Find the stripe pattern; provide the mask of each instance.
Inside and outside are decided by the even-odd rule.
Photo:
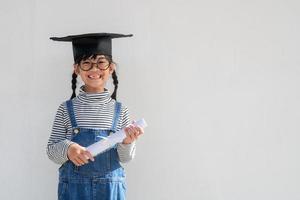
[[[79,95],[72,99],[74,108],[74,112],[76,120],[78,126],[83,128],[104,129],[110,129],[112,125],[114,113],[115,105],[116,101],[110,97],[110,92],[106,89],[100,93],[86,93],[84,90],[84,85],[79,90]],[[74,142],[70,141],[72,132],[72,128],[70,119],[67,110],[66,101],[60,104],[56,113],[52,128],[51,134],[48,140],[46,151],[49,159],[58,164],[62,164],[68,160],[67,153],[68,147]],[[135,154],[136,145],[135,142],[131,144],[118,144],[117,149],[119,156],[120,162],[128,162],[134,158]],[[128,108],[122,104],[120,116],[120,119],[117,125],[117,130],[119,130],[130,124],[130,118]]]

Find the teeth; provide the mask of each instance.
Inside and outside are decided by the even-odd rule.
[[[97,75],[88,75],[89,78],[93,79],[97,79],[101,77],[102,76],[95,74]]]

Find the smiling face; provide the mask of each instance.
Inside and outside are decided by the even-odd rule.
[[[80,76],[82,80],[85,84],[84,90],[91,93],[98,92],[103,92],[107,81],[115,69],[115,64],[111,62],[103,55],[97,55],[94,59],[92,56],[87,59],[83,60],[79,63],[78,64],[74,64],[74,69],[76,74]],[[92,69],[88,70],[88,65],[92,65]],[[99,69],[99,66],[108,66],[104,68],[100,67],[103,69]],[[87,70],[89,71],[84,71]]]

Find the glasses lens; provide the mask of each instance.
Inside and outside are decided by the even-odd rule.
[[[82,70],[87,70],[85,71],[90,70],[92,63],[93,62],[87,61],[83,61],[80,65],[80,66]]]
[[[98,64],[99,69],[103,70],[107,69],[108,65],[109,67],[109,62],[107,61],[100,61],[96,64]]]
[[[108,68],[109,64],[109,63],[106,59],[102,59],[100,60],[96,63],[94,63],[88,60],[84,61],[83,60],[80,64],[80,68],[83,70],[87,71],[91,69],[92,69],[92,65],[95,64],[96,64],[99,69],[102,70],[106,70]]]

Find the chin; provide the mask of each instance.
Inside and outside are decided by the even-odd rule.
[[[102,84],[91,84],[85,83],[86,86],[92,89],[97,89],[104,88],[104,85]]]
[[[102,85],[98,85],[90,84],[86,84],[87,87],[95,89],[101,88],[104,86]]]

